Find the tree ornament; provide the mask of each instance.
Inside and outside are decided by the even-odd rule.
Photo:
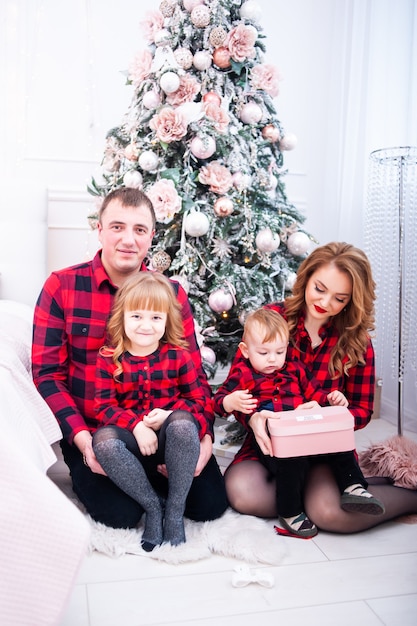
[[[213,61],[215,65],[221,69],[227,69],[231,67],[231,62],[230,60],[231,56],[229,51],[227,47],[221,46],[214,50],[213,55]]]
[[[213,209],[216,215],[220,217],[226,217],[232,214],[234,209],[233,203],[231,199],[225,196],[219,198],[215,201]]]
[[[173,16],[177,4],[176,0],[163,0],[160,4],[159,9],[163,16],[168,18]]]
[[[249,188],[251,184],[252,179],[250,175],[242,173],[243,172],[235,172],[233,175],[233,184],[236,189],[241,192]]]
[[[142,170],[149,172],[156,170],[159,160],[157,155],[153,151],[149,150],[141,153],[138,160],[139,165]]]
[[[187,48],[180,47],[182,48],[177,48],[174,52],[174,56],[176,61],[181,68],[186,70],[192,67],[193,61],[193,55],[191,51]]]
[[[216,150],[216,142],[211,136],[206,135],[204,136],[197,136],[192,139],[190,146],[190,150],[193,155],[197,158],[202,160],[210,158],[214,154]]]
[[[280,240],[279,236],[275,233],[273,233],[269,227],[267,227],[259,231],[256,237],[255,242],[257,247],[260,252],[271,253],[277,250],[280,244]]]
[[[244,104],[240,112],[239,117],[243,123],[253,125],[258,123],[262,118],[263,113],[261,108],[256,102],[251,101],[245,104]]]
[[[220,46],[222,46],[226,39],[227,35],[227,31],[221,26],[216,26],[210,31],[209,40],[212,45],[216,48]]]
[[[288,237],[286,244],[288,249],[293,255],[298,256],[302,256],[307,253],[310,246],[310,239],[305,233],[300,231],[297,231]]]
[[[298,275],[294,272],[289,272],[285,280],[285,289],[289,291],[291,291],[293,289],[297,276]]]
[[[197,6],[204,4],[204,0],[183,0],[183,3],[185,10],[191,13],[193,9]]]
[[[167,94],[173,93],[179,89],[180,83],[180,78],[175,72],[169,71],[161,75],[160,82],[160,86],[163,91]]]
[[[215,104],[220,107],[222,100],[221,102],[221,97],[217,93],[213,91],[208,91],[210,92],[205,93],[202,98],[203,102],[207,104],[212,103],[210,104]]]
[[[210,22],[211,17],[209,8],[205,5],[199,4],[192,9],[190,18],[192,23],[198,28],[205,28]]]
[[[254,0],[246,0],[242,5],[240,9],[240,14],[241,18],[247,19],[254,22],[259,23],[261,19],[262,15],[262,11],[260,5]]]
[[[169,43],[171,39],[171,33],[166,29],[161,29],[155,33],[154,40],[156,46],[167,46]]]
[[[192,209],[185,219],[184,223],[184,227],[187,234],[192,237],[197,237],[204,236],[208,232],[210,225],[209,219],[204,212],[193,210]]]
[[[262,137],[267,140],[273,143],[277,142],[280,138],[280,133],[278,128],[272,124],[267,124],[262,130]]]
[[[141,174],[136,170],[129,170],[124,174],[123,179],[123,183],[125,187],[129,187],[138,189],[142,189],[143,178]]]
[[[203,345],[202,345],[200,349],[201,357],[203,361],[207,361],[209,363],[213,365],[216,363],[216,355],[214,351],[209,346]]]
[[[138,145],[133,142],[132,142],[126,146],[124,150],[124,155],[128,160],[132,161],[136,161],[138,160],[139,150]]]
[[[212,58],[211,54],[207,51],[200,50],[195,53],[193,59],[193,63],[194,67],[200,71],[207,70],[211,66],[212,62]]]
[[[161,103],[161,98],[159,94],[155,91],[151,89],[144,94],[142,100],[143,106],[149,110],[151,110],[156,109]]]
[[[211,293],[208,299],[208,303],[210,307],[213,311],[217,313],[221,313],[225,312],[229,310],[233,307],[234,301],[233,297],[230,292],[221,288],[216,290]]]
[[[152,268],[157,271],[162,272],[166,271],[170,267],[171,263],[171,257],[163,250],[159,250],[152,255],[151,260]]]
[[[280,139],[279,144],[280,149],[281,151],[285,150],[287,151],[291,150],[295,148],[297,144],[297,138],[295,134],[291,133],[287,133],[284,137]]]

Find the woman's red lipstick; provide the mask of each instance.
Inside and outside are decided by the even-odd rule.
[[[325,309],[323,309],[317,305],[314,305],[315,308],[318,313],[323,314],[327,312]]]

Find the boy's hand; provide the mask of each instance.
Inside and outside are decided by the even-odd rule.
[[[238,411],[245,414],[249,414],[254,412],[257,408],[258,402],[247,389],[245,390],[238,390],[231,393],[224,397],[223,402],[223,406],[224,410],[228,413],[233,413],[233,411]]]
[[[348,407],[349,403],[346,397],[345,397],[343,393],[338,390],[334,390],[328,394],[327,399],[331,406],[339,406]]]

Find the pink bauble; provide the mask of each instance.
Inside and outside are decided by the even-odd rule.
[[[221,69],[227,69],[231,67],[230,53],[227,47],[221,46],[214,50],[213,55],[213,61],[215,65]]]
[[[192,9],[190,17],[193,24],[198,28],[205,28],[210,22],[211,17],[210,10],[207,5],[198,5]]]
[[[217,289],[211,293],[208,299],[208,303],[210,307],[213,311],[217,313],[221,313],[230,310],[233,306],[234,302],[233,297],[229,292],[222,289]]]
[[[187,48],[177,48],[174,52],[175,59],[182,69],[188,69],[192,66],[193,60],[193,55],[191,51]]]
[[[215,140],[211,137],[207,135],[203,137],[198,136],[194,137],[190,145],[190,149],[192,153],[196,158],[201,159],[205,159],[209,158],[213,155],[216,150],[216,145]]]
[[[301,256],[305,255],[308,251],[310,247],[311,242],[308,236],[304,232],[298,231],[289,236],[287,240],[287,247],[291,254],[297,256]]]
[[[183,3],[185,10],[191,13],[191,12],[195,7],[199,5],[204,4],[204,0],[183,0]]]
[[[150,90],[144,94],[142,100],[143,106],[149,110],[155,109],[159,106],[161,102],[161,98],[159,94],[155,91],[154,90]]]
[[[246,124],[251,124],[249,125],[257,124],[262,118],[263,113],[261,107],[255,102],[252,101],[245,104],[242,108],[239,116],[242,122]]]
[[[193,64],[196,69],[200,71],[206,70],[211,66],[212,62],[212,58],[211,54],[207,51],[200,50],[202,51],[197,51],[194,55],[193,60]]]
[[[202,98],[203,102],[207,104],[209,103],[211,104],[215,104],[220,107],[222,100],[221,102],[221,97],[216,92],[212,91],[205,93]]]
[[[175,72],[169,71],[162,74],[159,83],[161,88],[165,93],[169,94],[177,91],[180,85],[180,78]]]
[[[279,129],[275,126],[271,124],[267,124],[262,130],[262,134],[263,138],[273,143],[277,142],[280,138],[280,134]]]
[[[276,251],[280,245],[280,241],[279,236],[275,233],[273,233],[269,227],[259,230],[255,240],[257,248],[260,252],[269,253]]]
[[[281,151],[285,150],[287,151],[291,150],[295,148],[297,144],[297,138],[295,134],[291,133],[287,133],[284,137],[280,139],[279,144],[280,149]]]
[[[138,161],[139,149],[136,143],[131,143],[126,146],[124,150],[124,154],[127,159],[133,161]]]
[[[233,213],[234,207],[232,200],[226,196],[218,198],[215,202],[213,208],[216,215],[220,217],[227,217]]]
[[[208,232],[210,225],[209,219],[204,212],[198,211],[191,211],[185,219],[184,227],[187,234],[192,237],[197,237],[204,236]]]
[[[202,345],[200,349],[201,356],[202,360],[206,361],[211,364],[214,365],[216,361],[216,355],[214,351],[209,347],[204,345]]]
[[[235,188],[239,191],[243,191],[249,188],[251,184],[251,176],[247,174],[245,174],[241,172],[235,172],[233,175],[233,184]]]
[[[134,170],[130,170],[125,173],[123,177],[123,182],[126,187],[141,189],[142,188],[143,178],[139,171]]]

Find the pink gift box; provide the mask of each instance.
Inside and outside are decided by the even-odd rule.
[[[354,433],[354,417],[346,407],[319,407],[307,410],[303,409],[276,412],[274,418],[268,418],[268,427],[271,438],[274,456],[281,458],[312,455],[353,450],[355,446]]]

